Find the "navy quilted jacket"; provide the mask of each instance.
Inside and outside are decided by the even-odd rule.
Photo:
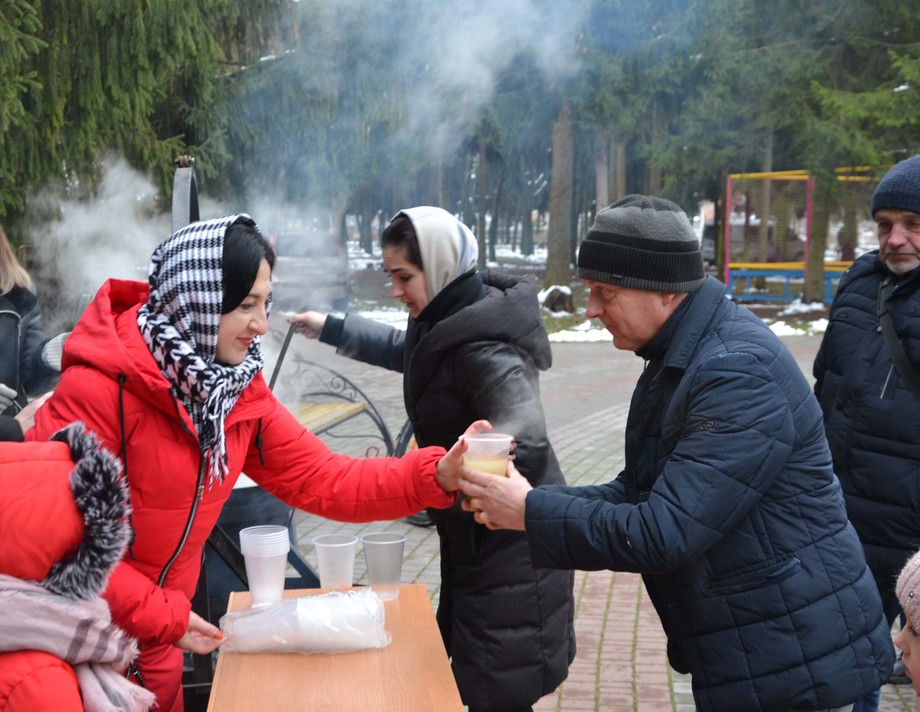
[[[899,570],[920,546],[920,403],[894,368],[875,314],[879,284],[889,274],[874,252],[859,258],[847,272],[838,290],[825,336],[815,364],[816,391],[822,407],[835,470],[842,483],[849,516],[863,544],[869,564],[883,591],[893,587]],[[920,269],[902,278],[888,301],[893,323],[915,369],[920,367]]]
[[[642,355],[650,360],[633,396],[627,426],[625,471],[610,484],[587,487],[546,486],[531,491],[526,500],[526,528],[535,566],[641,572],[669,640],[669,658],[675,670],[691,673],[695,701],[701,712],[818,710],[846,705],[884,684],[893,664],[893,649],[878,594],[856,535],[847,519],[840,486],[833,472],[818,402],[792,355],[758,318],[724,297],[724,286],[710,277],[685,302]]]

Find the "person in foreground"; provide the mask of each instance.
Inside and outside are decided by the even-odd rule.
[[[266,333],[274,254],[249,215],[235,215],[191,224],[173,234],[155,250],[150,261],[149,284],[110,279],[101,288],[65,343],[61,382],[37,414],[26,440],[44,440],[65,424],[79,419],[121,458],[131,495],[132,541],[103,593],[115,623],[140,642],[135,680],[155,693],[159,712],[183,710],[181,683],[183,649],[207,655],[222,643],[218,629],[191,610],[190,600],[198,581],[203,546],[242,471],[269,492],[293,506],[339,521],[364,521],[399,518],[427,506],[453,506],[464,444],[458,441],[450,454],[440,447],[422,448],[401,458],[356,459],[331,452],[320,439],[308,431],[273,397],[262,375],[263,359],[259,338]]]
[[[534,566],[640,572],[668,639],[668,659],[675,670],[690,674],[696,706],[701,712],[844,709],[886,680],[893,664],[893,648],[878,593],[846,511],[825,438],[818,403],[793,356],[761,320],[726,297],[724,284],[704,275],[698,241],[685,214],[673,202],[631,194],[600,211],[578,254],[578,274],[590,290],[586,316],[599,319],[612,335],[615,348],[633,351],[647,363],[632,397],[626,428],[625,469],[610,483],[588,487],[532,486],[509,465],[509,478],[495,478],[463,468],[460,487],[469,497],[464,503],[486,527],[526,530]]]
[[[471,420],[484,419],[516,436],[515,460],[522,475],[533,484],[565,482],[548,438],[539,392],[539,372],[550,365],[552,356],[533,280],[476,269],[478,249],[474,234],[452,214],[438,207],[422,206],[399,211],[381,235],[384,267],[392,279],[391,295],[407,304],[409,317],[406,331],[349,314],[343,319],[308,311],[290,319],[303,327],[304,333],[336,346],[339,354],[404,373],[405,406],[418,444],[451,446]],[[457,507],[430,512],[440,535],[442,585],[437,618],[462,699],[471,712],[523,712],[562,683],[575,654],[573,572],[536,569],[531,563],[525,536],[515,532],[491,532],[474,522],[471,515]]]
[[[894,644],[901,652],[906,674],[912,682],[915,693],[915,704],[920,708],[920,552],[916,552],[907,562],[897,578],[895,590],[897,599],[905,615],[905,623],[895,638]]]
[[[118,461],[76,422],[42,443],[0,443],[0,608],[0,710],[8,712],[121,710],[125,712],[144,712],[154,704],[154,694],[125,680],[121,670],[137,656],[137,643],[111,622],[108,606],[99,596],[112,570],[122,556],[130,536],[128,491]]]
[[[841,482],[850,519],[859,536],[880,593],[889,626],[901,613],[893,587],[898,572],[920,543],[920,386],[911,386],[911,378],[920,381],[920,155],[897,163],[881,180],[872,197],[871,212],[876,223],[879,248],[857,258],[841,279],[829,316],[829,322],[814,364],[815,390],[823,410],[825,427],[837,475]],[[878,693],[858,707],[861,712],[878,710]]]

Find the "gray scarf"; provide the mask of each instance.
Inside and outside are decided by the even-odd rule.
[[[124,668],[137,657],[137,643],[111,623],[108,606],[104,600],[97,596],[87,600],[74,599],[54,594],[38,585],[0,574],[0,608],[4,612],[0,619],[0,652],[33,650],[45,652],[61,659],[72,666],[76,674],[86,712],[145,712],[155,703],[153,693],[131,682],[121,674]]]

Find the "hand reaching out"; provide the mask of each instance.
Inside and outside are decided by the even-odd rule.
[[[444,490],[449,492],[457,490],[459,486],[460,468],[467,449],[467,444],[462,435],[444,457],[437,463],[437,482]],[[474,422],[465,430],[464,435],[468,435],[492,431],[492,424],[486,420],[479,420]]]
[[[46,400],[53,394],[50,391],[32,400],[25,406],[14,416],[16,421],[18,422],[23,433],[24,433],[35,425],[35,415],[37,411]]]
[[[300,333],[308,338],[317,339],[321,334],[326,321],[327,315],[313,311],[309,311],[295,314],[288,319],[288,323],[293,324],[295,328],[295,332]]]
[[[222,645],[226,640],[218,628],[207,621],[193,611],[190,611],[188,628],[185,634],[175,643],[176,647],[198,654],[208,654]]]
[[[0,383],[0,412],[6,411],[14,402],[17,394],[16,390],[3,383]]]

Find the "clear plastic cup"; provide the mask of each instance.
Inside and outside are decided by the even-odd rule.
[[[490,432],[463,436],[468,445],[468,449],[464,456],[464,465],[472,469],[502,476],[507,476],[507,465],[513,436],[508,434]]]
[[[313,542],[317,558],[321,588],[331,590],[339,590],[352,587],[354,580],[354,564],[358,538],[352,535],[340,534],[328,534],[315,537]]]
[[[283,598],[284,582],[287,565],[287,558],[290,547],[289,531],[286,527],[278,525],[260,525],[245,528],[240,531],[240,547],[244,558],[247,577],[253,606],[263,606],[280,602]]]
[[[394,532],[375,532],[365,534],[361,537],[367,569],[370,588],[383,600],[389,600],[397,598],[399,593],[404,547],[407,536]]]

